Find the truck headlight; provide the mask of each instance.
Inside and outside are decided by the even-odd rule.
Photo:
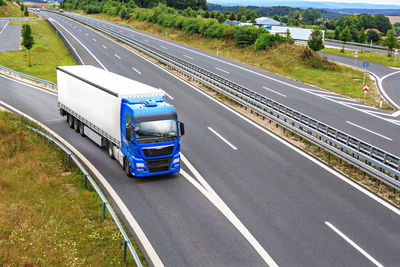
[[[180,158],[176,158],[173,160],[173,164],[179,163],[180,162]]]
[[[145,166],[145,164],[143,163],[136,163],[136,167],[140,167],[144,168]]]

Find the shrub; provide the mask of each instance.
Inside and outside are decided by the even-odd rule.
[[[201,27],[201,22],[199,19],[195,18],[188,18],[190,19],[186,19],[183,24],[183,31],[187,34],[194,34],[199,33],[200,25]]]
[[[220,24],[214,24],[206,30],[203,35],[207,38],[220,38],[224,37],[224,26]]]
[[[92,14],[101,13],[102,11],[100,7],[99,6],[91,5],[87,5],[86,7],[85,5],[84,11],[88,14]]]
[[[241,47],[254,44],[254,43],[258,37],[260,31],[258,28],[250,26],[246,26],[242,27],[236,27],[233,33],[235,40],[237,46]]]
[[[185,19],[182,15],[178,15],[175,21],[175,26],[174,24],[175,28],[176,28],[181,30],[183,27],[185,20]]]

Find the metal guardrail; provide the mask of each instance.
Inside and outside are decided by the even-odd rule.
[[[336,129],[328,125],[301,113],[264,96],[193,64],[144,43],[111,30],[94,24],[95,23],[85,22],[70,15],[62,14],[103,32],[127,44],[152,57],[196,80],[233,99],[239,103],[251,109],[265,117],[272,119],[299,135],[308,139],[344,159],[353,165],[357,166],[382,181],[396,189],[400,189],[400,184],[399,180],[400,172],[400,158],[396,156],[370,144]]]
[[[68,155],[68,167],[71,168],[71,160],[74,162],[84,175],[84,183],[87,188],[87,181],[89,181],[94,190],[95,190],[101,199],[103,203],[103,221],[106,217],[106,209],[107,209],[117,226],[124,239],[124,244],[123,253],[124,261],[126,261],[127,253],[127,248],[128,248],[138,267],[142,267],[141,262],[135,250],[124,229],[114,211],[106,198],[102,192],[93,179],[73,153],[67,148],[54,138],[42,132],[37,129],[30,126],[25,126],[39,135],[43,136],[43,141],[49,140],[51,142],[52,146],[56,145]]]
[[[382,50],[386,50],[386,52],[389,48],[388,47],[372,45],[363,43],[349,42],[344,42],[340,40],[330,39],[324,39],[325,41],[334,43],[338,43],[342,44],[345,43],[345,44],[358,46],[369,48],[373,48]]]
[[[9,74],[13,74],[21,77],[35,82],[36,84],[39,83],[45,84],[45,87],[49,86],[53,90],[57,89],[57,85],[49,81],[38,78],[22,73],[12,70],[1,65],[0,66],[0,70],[2,70],[9,73]]]
[[[82,60],[76,51],[76,50],[65,36],[61,31],[49,17],[49,19],[45,19],[56,32],[63,41],[71,53],[78,65],[82,65],[84,64]]]

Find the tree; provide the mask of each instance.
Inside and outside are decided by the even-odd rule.
[[[380,39],[379,35],[373,30],[369,30],[367,33],[367,38],[368,42],[372,41],[374,42],[378,42]]]
[[[364,28],[361,28],[361,29],[358,36],[358,42],[363,43],[365,43],[366,39],[367,41],[367,36],[365,32]]]
[[[395,33],[393,29],[389,30],[388,29],[386,40],[385,38],[384,45],[386,45],[388,48],[388,55],[389,57],[393,54],[392,53],[393,48],[397,47],[398,44],[397,39]]]
[[[334,33],[334,38],[335,40],[339,40],[339,37],[341,30],[340,26],[336,26]]]
[[[0,6],[6,5],[4,1],[2,0],[0,0]]]
[[[24,16],[27,17],[29,16],[29,12],[27,6],[25,6],[24,9]]]
[[[343,43],[342,52],[344,52],[344,46],[346,42],[350,41],[352,37],[348,26],[346,26],[344,30],[340,33],[339,38],[339,39],[344,42]]]
[[[317,28],[313,30],[312,34],[311,34],[307,43],[310,49],[311,49],[316,52],[321,50],[324,49],[323,39],[323,35],[322,31],[318,28]]]
[[[229,20],[233,21],[236,20],[236,17],[234,13],[231,13],[229,17]]]
[[[209,11],[207,11],[205,12],[203,17],[205,18],[209,18],[210,16]]]
[[[279,16],[276,14],[274,14],[273,19],[277,21],[281,21],[279,19]]]
[[[120,11],[120,14],[119,14],[122,19],[126,19],[130,16],[129,15],[125,6],[123,6]]]
[[[24,11],[25,7],[23,3],[21,3],[20,8],[21,11]],[[0,5],[1,5],[1,4],[0,3]]]
[[[31,62],[30,51],[34,44],[34,39],[32,33],[31,27],[27,24],[26,24],[23,31],[22,32],[22,39],[23,37],[22,43],[26,50],[28,50],[28,58],[29,56],[28,63],[29,61],[28,65],[31,66]]]

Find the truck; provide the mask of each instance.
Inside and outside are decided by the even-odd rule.
[[[108,71],[89,65],[78,65],[76,66],[57,66],[58,104],[60,115],[67,117],[67,123],[84,137],[88,137],[102,148],[104,147],[111,158],[115,158],[121,165],[128,176],[142,177],[180,172],[180,141],[185,131],[183,122],[178,121],[178,117],[174,106],[165,102],[165,92],[161,89],[156,88]]]

